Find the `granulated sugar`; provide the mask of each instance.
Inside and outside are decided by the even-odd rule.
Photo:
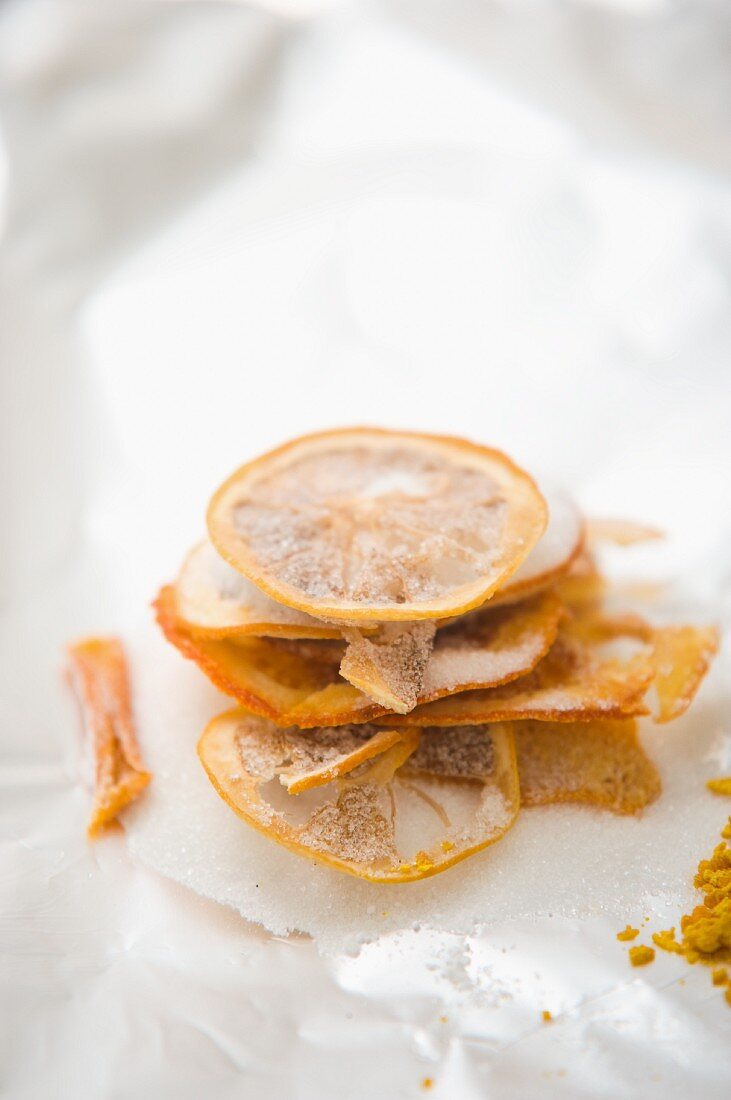
[[[407,885],[373,885],[294,855],[244,825],[216,794],[196,757],[195,744],[208,719],[231,705],[147,625],[130,642],[133,692],[141,747],[154,778],[145,797],[124,815],[131,856],[203,895],[226,904],[279,935],[296,929],[314,936],[321,952],[336,952],[418,922],[443,931],[467,933],[486,922],[551,915],[569,917],[606,914],[622,928],[629,913],[640,911],[666,916],[668,925],[695,900],[691,881],[700,855],[713,847],[725,815],[719,799],[705,789],[704,780],[728,767],[729,735],[723,716],[731,674],[728,654],[722,651],[691,712],[668,727],[642,723],[642,741],[663,776],[664,794],[641,818],[619,817],[593,808],[567,805],[524,810],[512,830],[497,845],[438,876]]]

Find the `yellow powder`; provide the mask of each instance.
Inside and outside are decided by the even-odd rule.
[[[637,945],[629,949],[629,956],[631,964],[636,967],[646,965],[653,961],[655,957],[655,952],[653,948],[645,945]]]
[[[542,1019],[544,1023],[551,1023],[553,1019],[552,1014],[547,1010],[542,1010]]]
[[[434,1083],[433,1079],[429,1077],[425,1077],[422,1079],[421,1086],[423,1089],[428,1090],[432,1088]]]
[[[673,927],[668,930],[657,932],[652,935],[653,942],[659,947],[667,952],[681,954],[685,953],[684,947],[675,940],[675,928]]]
[[[715,848],[711,859],[700,860],[693,884],[706,895],[703,903],[681,919],[681,939],[677,942],[674,928],[653,935],[653,942],[663,950],[684,955],[689,963],[699,962],[714,967],[712,978],[714,985],[727,985],[726,1000],[731,1004],[731,988],[727,969],[719,964],[731,962],[731,846],[725,842],[731,839],[731,817],[721,833],[725,839]],[[731,783],[731,779],[711,781],[711,783]]]
[[[629,941],[635,939],[639,934],[639,929],[631,927],[628,923],[624,930],[618,933],[616,937],[619,941]]]
[[[708,780],[706,784],[709,790],[716,794],[722,795],[731,796],[731,776]]]

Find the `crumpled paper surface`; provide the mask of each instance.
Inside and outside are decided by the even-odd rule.
[[[300,862],[261,841],[247,849],[283,886],[260,900],[235,855],[239,828],[194,767],[192,748],[199,726],[223,701],[154,634],[147,603],[201,532],[209,491],[239,461],[290,435],[337,423],[370,422],[454,432],[501,445],[531,469],[572,486],[587,511],[632,516],[667,529],[668,543],[610,555],[614,574],[667,581],[663,615],[730,620],[729,542],[731,166],[726,9],[714,3],[576,3],[536,10],[531,5],[395,3],[282,14],[232,5],[136,3],[114,7],[30,0],[5,4],[0,15],[0,133],[5,160],[0,282],[3,292],[0,488],[4,507],[0,631],[3,671],[0,885],[3,901],[0,1087],[12,1098],[237,1095],[280,1097],[687,1096],[694,1087],[713,1099],[729,1091],[731,1016],[707,971],[662,954],[649,969],[632,971],[614,934],[628,919],[668,928],[693,901],[692,869],[715,843],[729,806],[702,789],[706,777],[731,770],[728,654],[724,653],[688,717],[642,734],[665,779],[665,796],[639,823],[570,808],[527,813],[500,847],[418,888],[393,886],[387,895]],[[126,830],[89,845],[75,711],[59,680],[62,646],[71,635],[118,630],[131,643],[141,741],[157,774],[148,800],[129,813]],[[171,798],[188,783],[198,890],[236,904],[274,933],[187,888],[180,847],[159,843]],[[203,798],[239,877],[224,899],[194,813]]]

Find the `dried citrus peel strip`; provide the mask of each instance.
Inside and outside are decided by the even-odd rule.
[[[85,726],[90,736],[95,772],[94,800],[88,830],[90,836],[95,836],[107,825],[115,820],[123,808],[137,798],[150,781],[151,775],[144,768],[132,721],[127,664],[122,643],[117,638],[89,638],[70,645],[68,652],[70,678],[80,703]]]
[[[420,731],[404,731],[404,739],[341,778],[294,796],[282,792],[270,801],[271,783],[281,772],[290,751],[282,739],[311,735],[279,730],[265,720],[240,710],[226,713],[209,724],[198,745],[199,756],[216,790],[238,815],[255,828],[292,851],[370,881],[387,883],[414,881],[437,873],[499,839],[516,818],[519,800],[515,759],[510,732],[501,728],[484,732],[492,747],[488,768],[476,779],[455,778],[446,766],[438,776],[427,774],[404,778],[403,760],[417,755]],[[456,746],[463,731],[452,731],[448,735]],[[396,759],[402,765],[393,776]]]
[[[171,590],[163,589],[156,603],[158,621],[167,638],[186,656],[196,661],[213,683],[251,710],[284,726],[314,727],[369,721],[385,713],[385,709],[339,676],[339,666],[344,652],[333,642],[298,643],[245,637],[236,642],[193,637],[176,619]],[[560,603],[551,593],[543,593],[522,603],[482,612],[438,633],[435,646],[425,670],[421,699],[428,700],[484,684],[503,683],[532,669],[554,641],[562,611]],[[313,646],[320,659],[312,658]]]
[[[587,803],[606,808],[620,814],[638,813],[659,796],[661,785],[657,771],[640,746],[635,721],[571,723],[516,722],[514,728],[522,804],[528,806],[565,802]]]
[[[211,541],[226,560],[276,600],[319,617],[348,622],[433,619],[462,612],[483,602],[518,569],[546,528],[546,505],[531,478],[499,452],[454,438],[365,428],[321,433],[295,440],[238,469],[214,494],[207,513]]]

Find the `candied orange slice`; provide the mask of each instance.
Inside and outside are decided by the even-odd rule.
[[[624,658],[603,653],[605,639],[587,637],[570,618],[560,625],[555,643],[533,670],[513,681],[487,690],[469,690],[416,707],[408,716],[393,715],[390,720],[395,726],[405,722],[418,725],[459,725],[522,719],[567,722],[584,722],[595,719],[625,717],[648,713],[643,700],[655,672],[650,649],[646,646]]]
[[[548,523],[544,533],[518,569],[490,600],[492,604],[524,598],[553,584],[561,577],[568,573],[584,547],[585,525],[583,517],[577,506],[568,495],[557,490],[544,491],[548,512]]]
[[[431,750],[432,731],[404,730],[402,740],[340,775],[294,794],[282,789],[281,776],[292,774],[295,749],[304,755],[300,775],[304,775],[319,750],[307,744],[322,731],[284,731],[243,710],[232,710],[213,720],[205,730],[198,745],[199,757],[214,787],[234,811],[251,826],[296,853],[373,882],[396,883],[413,881],[433,875],[498,840],[514,822],[520,802],[514,747],[510,731],[499,726],[481,732],[481,753],[469,775],[462,770],[464,736],[461,730],[449,731],[438,753]],[[359,735],[357,730],[346,730],[339,759],[353,759],[348,738]],[[363,727],[361,748],[379,734],[370,727]],[[417,759],[421,742],[427,746],[424,758]],[[408,774],[403,759],[416,762]],[[397,753],[400,766],[394,775],[393,758]],[[388,766],[379,773],[379,765],[387,760]],[[330,747],[332,730],[324,740]],[[445,742],[453,744],[451,755]]]
[[[344,645],[331,641],[291,642],[277,639],[241,638],[237,642],[196,637],[188,632],[175,617],[172,590],[163,588],[156,603],[158,621],[168,640],[189,658],[195,661],[216,686],[251,710],[280,724],[307,727],[369,721],[387,711],[339,675],[339,668],[344,656]],[[560,601],[548,591],[523,602],[477,612],[438,632],[434,647],[425,669],[419,700],[423,702],[475,687],[505,683],[531,670],[554,642],[562,612]]]
[[[627,546],[642,542],[660,539],[664,537],[663,532],[656,528],[629,520],[617,518],[593,518],[586,521],[587,537],[590,542],[609,542],[621,546]]]
[[[90,836],[96,836],[103,827],[115,820],[123,808],[137,798],[150,781],[151,775],[144,768],[132,721],[127,664],[122,644],[118,638],[89,638],[69,645],[69,675],[81,706],[83,721],[90,737],[94,763],[95,779],[93,808],[88,830]]]
[[[274,600],[221,558],[209,542],[202,542],[193,549],[184,563],[173,590],[176,616],[191,632],[206,637],[275,636],[297,639],[339,638],[343,635],[339,628]]]
[[[645,754],[637,738],[637,726],[635,720],[564,723],[525,721],[515,723],[513,729],[516,747],[522,805],[529,806],[566,802],[589,803],[622,814],[635,814],[659,797],[661,783],[657,770]]]
[[[362,428],[325,432],[296,439],[239,468],[215,493],[208,508],[208,530],[215,548],[237,570],[278,601],[318,617],[349,622],[407,621],[458,614],[483,602],[518,569],[544,531],[547,519],[546,504],[531,478],[500,452],[456,438]]]

